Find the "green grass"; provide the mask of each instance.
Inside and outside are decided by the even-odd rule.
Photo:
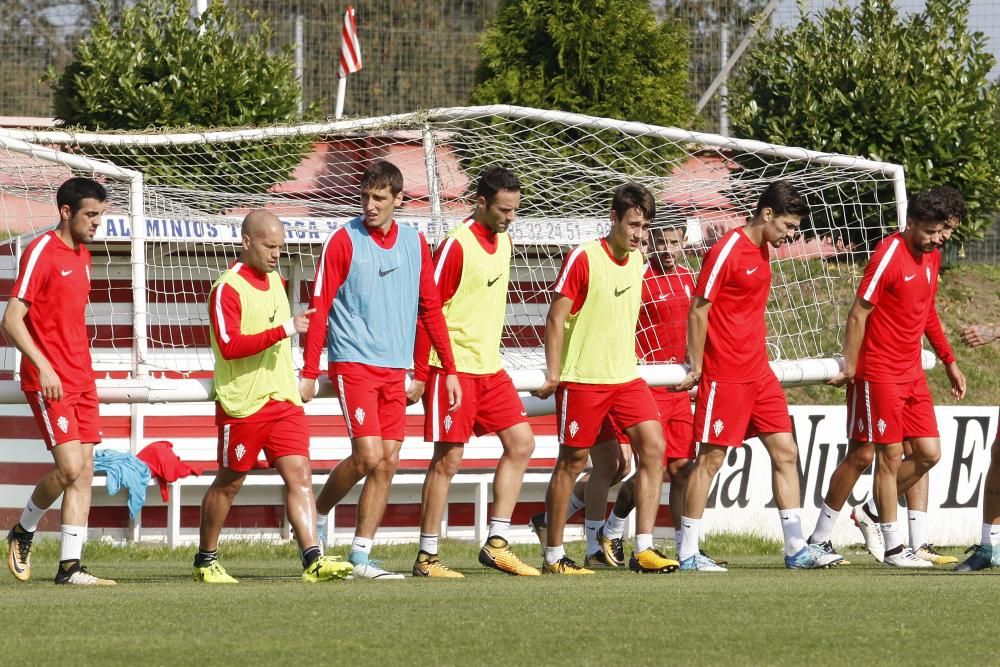
[[[189,580],[192,549],[87,545],[87,563],[95,573],[120,580],[115,589],[55,588],[50,579],[59,554],[53,541],[39,543],[33,555],[37,580],[21,585],[8,575],[0,576],[0,598],[7,613],[2,635],[12,664],[228,664],[469,665],[531,665],[898,664],[994,663],[996,659],[994,619],[1000,608],[1000,578],[988,573],[961,575],[943,571],[913,573],[889,570],[854,549],[846,550],[854,564],[829,571],[793,572],[783,569],[778,543],[723,535],[706,540],[705,549],[732,564],[729,574],[638,575],[621,571],[602,571],[588,578],[511,578],[478,566],[473,545],[444,542],[441,556],[468,576],[460,581],[333,582],[311,585],[300,582],[293,547],[224,543],[221,556],[230,572],[242,580],[238,586],[208,587]],[[415,545],[376,546],[376,554],[390,568],[408,572],[415,554]],[[516,550],[530,562],[538,561],[536,545],[517,545]],[[583,544],[571,544],[570,556],[580,556]]]

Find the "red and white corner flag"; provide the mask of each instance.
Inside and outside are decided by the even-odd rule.
[[[362,67],[362,59],[358,37],[354,10],[353,6],[348,6],[344,16],[344,21],[342,29],[342,41],[339,68],[338,94],[335,112],[335,117],[339,119],[343,114],[343,110],[347,78],[349,74],[359,71]]]
[[[355,9],[350,5],[345,13],[342,31],[342,42],[340,58],[339,77],[344,78],[350,74],[359,71],[362,67],[362,57],[358,37],[355,16]]]

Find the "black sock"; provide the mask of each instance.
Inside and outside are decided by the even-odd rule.
[[[80,563],[79,559],[70,559],[66,560],[60,560],[60,570],[64,572],[68,572],[78,567],[79,567]]]
[[[194,562],[194,567],[203,567],[218,559],[218,550],[207,551],[200,549],[199,550],[195,557]]]
[[[319,546],[314,546],[306,549],[301,552],[301,560],[303,568],[307,568],[315,562],[322,555]]]

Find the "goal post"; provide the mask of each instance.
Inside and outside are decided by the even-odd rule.
[[[501,163],[522,179],[522,204],[512,230],[511,288],[502,346],[504,363],[520,391],[539,387],[544,375],[543,333],[550,288],[568,250],[608,232],[611,190],[628,180],[645,184],[658,200],[657,221],[685,226],[690,244],[680,262],[696,273],[705,250],[727,230],[744,222],[769,181],[789,179],[803,192],[813,211],[799,239],[772,253],[773,287],[767,310],[769,352],[780,380],[786,384],[820,383],[837,373],[844,320],[867,257],[876,240],[905,224],[905,183],[900,165],[634,122],[511,106],[437,109],[375,118],[347,119],[323,123],[178,133],[154,132],[103,134],[89,132],[0,130],[0,202],[6,250],[0,250],[0,281],[14,281],[18,248],[55,224],[54,192],[72,174],[94,175],[110,186],[110,207],[91,249],[95,267],[88,321],[102,401],[143,402],[209,400],[213,358],[206,301],[212,281],[240,254],[239,222],[249,210],[265,206],[284,222],[287,240],[280,264],[294,311],[308,304],[320,249],[327,236],[359,212],[358,176],[373,159],[389,159],[404,172],[404,201],[396,221],[419,229],[433,246],[473,210],[475,178],[488,165]],[[0,401],[20,401],[13,348],[5,348],[0,366]],[[640,373],[653,384],[677,384],[686,372],[681,364],[641,366]],[[296,364],[301,365],[301,347],[295,345]]]

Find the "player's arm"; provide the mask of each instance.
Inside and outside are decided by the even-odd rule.
[[[307,310],[296,315],[280,325],[255,334],[247,334],[241,330],[242,306],[239,294],[231,287],[222,282],[210,295],[210,321],[220,352],[225,360],[232,360],[252,356],[265,350],[283,339],[308,330],[312,310]]]
[[[312,312],[312,321],[305,338],[304,353],[304,364],[299,383],[300,396],[304,403],[312,400],[316,393],[316,381],[320,374],[319,363],[323,349],[327,341],[328,316],[334,297],[346,278],[350,268],[353,250],[347,231],[342,228],[332,234],[327,240],[321,252],[310,308]]]
[[[18,297],[10,297],[3,318],[0,324],[5,335],[14,345],[39,370],[39,378],[43,395],[50,400],[61,400],[63,396],[61,381],[48,360],[33,340],[26,326],[25,321],[30,305]]]
[[[531,393],[539,398],[545,399],[553,394],[560,381],[562,355],[565,333],[565,324],[570,314],[573,304],[573,300],[564,295],[557,293],[551,303],[546,317],[544,338],[546,365],[546,377],[541,387]]]
[[[438,249],[434,256],[434,265],[433,278],[441,303],[446,303],[457,291],[461,279],[463,256],[461,245],[449,237]],[[407,402],[412,405],[419,400],[425,389],[425,385],[429,372],[429,360],[431,345],[431,340],[422,319],[418,317],[414,353],[414,378],[407,390]]]
[[[970,347],[976,347],[989,344],[1000,339],[1000,324],[980,324],[965,327],[961,332],[960,336],[963,343]]]
[[[928,312],[927,321],[925,325],[925,334],[936,354],[944,366],[946,374],[949,380],[953,397],[957,400],[963,399],[966,392],[966,378],[958,366],[956,358],[944,332],[936,307],[936,292]]]
[[[434,283],[434,266],[427,243],[421,234],[420,238],[421,250],[421,260],[419,290],[418,317],[424,326],[432,344],[437,353],[446,374],[445,383],[449,404],[449,412],[453,412],[460,407],[462,394],[447,328],[437,287]]]
[[[703,367],[705,343],[706,342],[709,314],[712,304],[710,300],[702,296],[693,296],[688,315],[687,351],[690,370],[681,383],[677,385],[677,391],[686,391],[697,385],[701,378]]]
[[[843,348],[844,366],[842,371],[828,381],[828,384],[839,387],[854,380],[861,346],[865,333],[867,320],[874,308],[873,304],[861,297],[857,297],[848,314],[846,324]]]

